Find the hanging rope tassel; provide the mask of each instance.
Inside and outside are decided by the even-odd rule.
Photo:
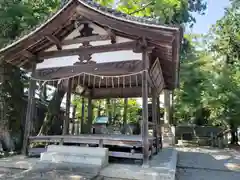
[[[95,82],[96,76],[94,76],[93,79],[93,88],[95,88]]]
[[[112,77],[112,88],[114,88],[114,77]]]
[[[129,77],[130,85],[131,88],[132,86],[132,78],[131,76],[135,77],[136,82],[136,86],[139,86],[138,79],[138,75],[140,74],[141,76],[143,71],[140,71],[140,72],[124,75],[109,76],[105,76],[88,73],[84,73],[84,72],[73,75],[73,76],[56,79],[39,79],[32,77],[31,78],[31,79],[39,82],[39,83],[44,82],[49,84],[50,85],[54,86],[57,84],[54,82],[59,81],[61,81],[70,79],[77,80],[77,81],[76,85],[74,82],[74,86],[75,85],[85,86],[86,83],[89,87],[91,84],[91,77],[93,77],[93,86],[95,89],[96,83],[96,78],[98,78],[100,79],[98,85],[100,89],[102,81],[105,77],[106,87],[107,87],[112,84],[112,86],[113,88],[117,87],[120,88],[120,80],[122,77],[123,88],[127,87],[126,86],[126,78]],[[117,85],[115,85],[114,80],[115,77],[117,80]],[[85,83],[86,78],[88,78],[87,82]],[[82,78],[82,84],[81,81],[81,76]],[[110,80],[110,85],[109,82],[109,78]],[[89,77],[86,77],[87,76]],[[112,80],[112,83],[111,82]]]

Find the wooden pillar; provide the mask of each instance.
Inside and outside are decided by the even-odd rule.
[[[85,132],[84,131],[84,124],[85,110],[85,100],[83,96],[82,98],[82,102],[81,115],[81,124],[80,122],[81,126],[81,133]],[[78,130],[79,132],[79,128],[78,126]]]
[[[158,136],[160,136],[159,148],[162,148],[162,125],[160,115],[160,99],[158,98],[160,98],[158,94],[157,99],[157,115],[158,129]]]
[[[66,105],[65,114],[65,118],[63,126],[63,135],[65,135],[69,134],[69,130],[70,116],[69,118],[70,114],[70,108],[71,102],[71,98],[72,82],[73,84],[72,79],[69,79],[68,81],[68,85],[66,97]]]
[[[111,100],[109,97],[106,101],[108,102],[106,103],[107,107],[106,110],[107,108],[107,113],[109,120],[110,125],[112,121],[112,113]]]
[[[170,123],[175,126],[176,124],[175,120],[174,119],[174,115],[173,117],[174,113],[174,89],[171,93],[170,104]]]
[[[144,49],[142,53],[143,69],[145,70],[142,75],[142,109],[143,107],[142,114],[142,131],[143,149],[143,165],[148,165],[149,161],[149,155],[148,157],[149,151],[148,133],[148,72],[149,64],[148,53],[147,49]]]
[[[92,99],[91,94],[88,98],[88,116],[87,129],[88,133],[91,133],[92,125],[92,116],[93,114],[92,109],[93,111],[92,106]]]
[[[43,101],[47,99],[47,90],[46,83],[42,82],[40,82],[39,86],[42,87],[40,94],[40,100]]]
[[[76,110],[77,106],[75,105],[73,106],[72,117],[72,130],[71,134],[73,135],[76,134],[75,122],[76,118]]]
[[[126,125],[127,124],[127,120],[128,106],[128,98],[124,98],[124,109],[123,114],[124,112],[123,117],[123,124]]]
[[[28,100],[26,116],[24,131],[23,145],[22,150],[22,154],[27,155],[28,143],[28,139],[30,135],[31,131],[32,123],[34,114],[35,102],[35,97],[36,81],[32,79],[31,78],[29,85],[28,96]],[[32,70],[31,68],[32,73],[31,76],[34,77],[36,73],[36,62],[32,62]]]
[[[171,109],[170,104],[170,91],[168,90],[164,90],[164,124],[169,124],[170,122],[170,107]]]
[[[158,131],[158,123],[157,110],[158,112],[157,103],[157,97],[158,99],[157,93],[155,88],[152,88],[152,119],[154,124],[153,133],[153,134],[156,139],[156,150],[158,154],[159,147],[158,134],[159,134]]]

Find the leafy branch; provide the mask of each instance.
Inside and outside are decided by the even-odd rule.
[[[131,15],[135,14],[144,10],[151,5],[153,5],[157,2],[154,0],[152,1],[151,1],[148,3],[144,5],[140,8],[128,14]]]

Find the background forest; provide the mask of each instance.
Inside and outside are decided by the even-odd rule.
[[[213,26],[207,35],[193,34],[185,34],[182,42],[181,57],[180,82],[179,88],[173,92],[174,96],[173,113],[175,123],[195,123],[201,125],[228,126],[235,132],[240,124],[240,49],[240,0],[231,0],[231,6],[225,10],[225,15],[219,20]],[[0,139],[5,149],[15,146],[16,149],[20,149],[26,108],[26,93],[24,94],[28,85],[28,78],[24,71],[3,62],[1,64],[0,106],[1,110],[0,125]],[[66,0],[0,0],[0,47],[4,47],[7,44],[13,42],[19,37],[46,20],[50,14],[55,13]],[[128,14],[136,16],[147,16],[158,19],[161,22],[167,24],[175,24],[183,26],[186,28],[193,27],[196,22],[192,12],[204,15],[207,8],[206,2],[202,0],[122,0],[116,1],[112,0],[95,0],[105,6],[113,7]],[[99,107],[95,114],[99,114],[99,109],[106,113],[110,106],[112,109],[112,117],[120,113],[128,103],[128,117],[131,119],[136,113],[140,105],[134,99],[122,100],[107,100],[106,106]],[[81,97],[76,97],[73,104],[77,105],[77,112],[79,119],[81,116]],[[97,109],[100,103],[97,100],[94,105]],[[237,141],[235,135],[231,142],[234,143]]]

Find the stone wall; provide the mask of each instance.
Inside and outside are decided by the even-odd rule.
[[[222,131],[222,129],[217,127],[207,126],[190,126],[185,125],[187,126],[177,126],[175,131],[176,143],[178,140],[193,141],[201,141],[201,145],[210,145],[210,140],[212,136],[216,136],[218,133]]]

